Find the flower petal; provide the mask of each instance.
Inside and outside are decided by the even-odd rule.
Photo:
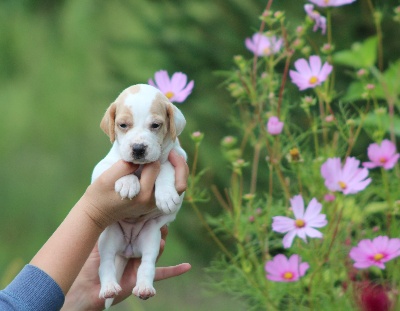
[[[311,75],[314,76],[318,77],[320,76],[321,66],[321,59],[320,57],[316,55],[313,55],[309,57],[309,62],[311,71]]]
[[[296,235],[296,230],[291,230],[285,235],[282,241],[283,243],[284,248],[290,248]]]
[[[303,217],[305,221],[308,221],[312,219],[320,214],[322,208],[322,204],[317,201],[316,198],[313,198],[309,203]]]
[[[301,195],[297,195],[290,199],[291,205],[292,208],[296,219],[303,219],[304,215],[304,201]]]
[[[293,219],[283,216],[275,216],[274,218],[273,216],[272,230],[281,233],[285,233],[291,230],[292,230],[296,229],[295,225],[295,221]]]

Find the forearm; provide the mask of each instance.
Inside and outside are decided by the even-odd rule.
[[[67,293],[86,260],[93,248],[99,236],[102,231],[102,227],[98,225],[98,221],[89,216],[90,205],[82,198],[71,210],[67,216],[54,233],[33,258],[30,263],[41,269],[53,278],[60,287],[64,293]]]

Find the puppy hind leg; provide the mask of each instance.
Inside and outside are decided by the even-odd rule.
[[[119,255],[116,255],[115,260],[115,266],[116,278],[119,283],[121,279],[124,271],[127,264],[128,260],[127,258]],[[114,298],[106,298],[105,305],[105,309],[108,309],[113,304]]]
[[[115,275],[115,267],[113,263],[112,264],[113,259],[106,259],[108,260],[103,260],[101,264],[100,263],[99,273],[101,285],[101,289],[99,294],[99,298],[105,299],[110,298],[114,298],[122,289],[118,283],[116,278]]]
[[[121,262],[120,256],[117,256],[119,243],[118,242],[120,238],[117,232],[110,227],[107,227],[105,231],[101,234],[98,245],[99,249],[100,259],[99,275],[101,286],[99,297],[103,299],[114,298],[122,290],[119,284],[117,276],[122,264],[125,268],[126,263]]]
[[[161,234],[157,222],[153,222],[152,225],[146,224],[146,228],[142,229],[139,245],[142,252],[142,256],[141,263],[138,269],[137,274],[137,280],[136,285],[133,290],[133,294],[140,298],[145,300],[155,295],[156,291],[153,286],[153,284],[155,273],[155,265],[157,257],[159,253],[160,242],[161,240]]]

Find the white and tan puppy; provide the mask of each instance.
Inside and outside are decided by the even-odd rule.
[[[137,273],[137,282],[132,294],[144,299],[154,296],[156,292],[153,286],[153,281],[155,273],[155,264],[159,251],[161,238],[160,229],[164,225],[173,221],[182,203],[183,193],[180,197],[175,188],[175,175],[174,168],[168,160],[168,154],[173,149],[186,158],[186,152],[180,147],[177,137],[182,131],[186,123],[184,116],[158,89],[149,85],[140,84],[126,88],[110,106],[105,113],[100,126],[109,137],[113,145],[107,156],[96,165],[92,177],[92,182],[111,166],[120,159],[138,164],[144,164],[159,160],[161,164],[160,171],[155,184],[155,197],[157,207],[145,214],[137,218],[132,218],[117,222],[107,228],[101,235],[99,241],[99,250],[101,261],[99,271],[101,286],[99,297],[106,299],[106,309],[111,305],[115,296],[122,290],[118,283],[129,258],[142,257]],[[140,190],[139,177],[133,174],[120,178],[115,185],[115,190],[124,198],[133,198]]]

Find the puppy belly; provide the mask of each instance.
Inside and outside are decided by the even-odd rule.
[[[152,241],[146,241],[149,230],[152,232],[159,231],[162,226],[169,223],[174,220],[175,214],[170,215],[163,215],[158,217],[131,222],[129,221],[119,221],[118,224],[122,234],[124,242],[123,243],[124,247],[120,250],[119,254],[125,257],[130,258],[136,258],[142,256],[142,249],[143,243],[148,243]],[[158,249],[159,245],[154,246]]]

